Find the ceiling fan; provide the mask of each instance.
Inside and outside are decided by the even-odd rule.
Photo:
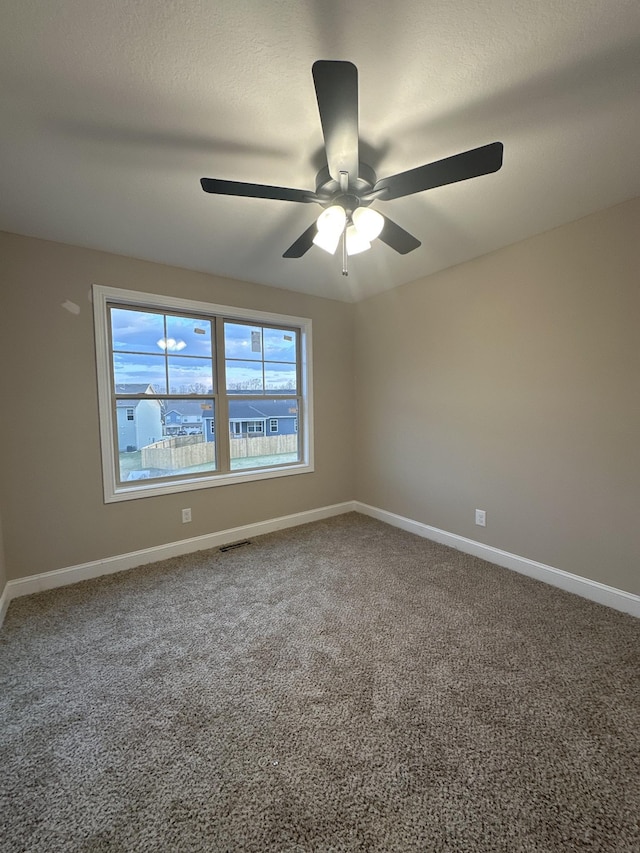
[[[372,168],[359,160],[358,115],[358,79],[356,66],[350,62],[318,60],[313,65],[312,70],[328,165],[317,174],[315,191],[209,178],[201,178],[202,189],[207,193],[318,204],[325,208],[321,214],[283,254],[283,258],[301,258],[314,244],[333,254],[342,239],[343,274],[347,275],[347,256],[370,248],[370,242],[377,237],[400,254],[407,254],[421,245],[420,241],[393,221],[370,207],[373,202],[386,201],[498,171],[502,167],[503,143],[495,142],[379,180]]]

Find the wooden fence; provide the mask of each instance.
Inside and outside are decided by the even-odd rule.
[[[297,452],[297,433],[288,435],[267,436],[235,437],[230,437],[230,454],[232,459],[293,453]]]
[[[155,468],[173,471],[209,463],[215,461],[215,442],[205,442],[203,434],[194,436],[177,436],[165,439],[143,448],[141,452],[141,464],[143,468]],[[297,452],[297,434],[290,435],[237,437],[230,437],[230,453],[232,459],[288,454]]]

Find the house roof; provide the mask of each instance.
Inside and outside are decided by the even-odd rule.
[[[231,404],[230,419],[253,419],[265,417],[295,417],[297,413],[290,410],[295,406],[290,399],[271,399],[267,400],[233,400]],[[212,416],[212,410],[203,409],[200,401],[194,400],[171,401],[166,411],[166,415],[176,411],[180,417],[188,417],[201,416],[205,418]]]
[[[234,400],[230,405],[230,419],[253,419],[275,417],[296,417],[297,411],[291,411],[295,406],[290,400],[286,399],[281,400],[275,399],[254,401],[238,401]]]
[[[115,390],[116,394],[137,394],[154,393],[153,386],[146,383],[122,383],[115,386]],[[142,401],[138,399],[128,399],[116,398],[116,408],[134,408]],[[147,400],[146,402],[151,402]]]
[[[204,409],[203,405],[207,405],[206,401],[192,400],[173,400],[168,402],[166,409],[166,416],[172,412],[176,412],[181,416],[200,416],[204,417],[211,416],[211,409]]]
[[[0,229],[350,302],[411,281],[640,195],[637,149],[640,136],[640,3],[629,0],[404,0],[399,4],[352,0],[348,3],[236,0],[219,4],[148,0],[56,0],[55,9],[41,0],[4,0],[0,33],[3,184],[0,196]],[[360,157],[381,179],[495,141],[504,142],[504,164],[500,172],[373,205],[423,242],[421,248],[401,256],[378,240],[371,250],[350,259],[348,279],[341,276],[341,260],[314,246],[299,260],[281,256],[321,213],[318,205],[204,194],[199,178],[208,177],[311,190],[326,159],[311,70],[316,59],[349,59],[358,67]]]
[[[115,385],[115,394],[134,394],[155,393],[153,386],[148,383],[121,383]]]

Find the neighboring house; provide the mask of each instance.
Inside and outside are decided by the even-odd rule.
[[[232,437],[270,436],[296,434],[297,430],[297,413],[289,399],[272,400],[233,401],[230,405],[229,430]],[[200,401],[193,400],[171,401],[171,408],[166,412],[164,421],[165,436],[197,434],[203,433],[206,441],[213,441],[215,437],[214,419],[210,408],[204,408]]]
[[[121,452],[132,452],[162,439],[163,435],[161,402],[157,400],[124,399],[119,398],[116,402],[118,445]],[[153,394],[154,390],[151,385],[131,383],[116,385],[116,394],[137,394],[146,393]]]
[[[168,402],[171,408],[166,411],[164,420],[165,436],[199,434],[203,432],[205,419],[212,420],[212,410],[209,404],[197,400],[181,400]]]
[[[290,399],[271,400],[234,401],[230,403],[229,429],[232,437],[270,436],[295,434],[298,430],[297,409]]]

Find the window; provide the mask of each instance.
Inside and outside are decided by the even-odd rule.
[[[312,471],[311,320],[145,294],[94,285],[94,310],[104,488],[106,502],[249,481]],[[278,416],[285,413],[301,423],[301,429],[286,435],[268,435],[278,431]],[[217,430],[215,424],[228,424],[228,428]]]

